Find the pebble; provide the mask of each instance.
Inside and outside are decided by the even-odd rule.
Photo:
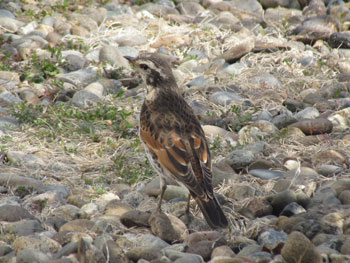
[[[53,212],[52,210],[52,215],[56,217],[58,217],[64,219],[68,221],[69,220],[77,219],[78,218],[83,214],[81,209],[77,207],[72,205],[67,204],[57,207]]]
[[[253,187],[249,184],[245,183],[241,183],[239,184],[235,184],[233,185],[228,193],[228,195],[229,197],[239,201],[247,198],[254,197],[256,191],[254,187]]]
[[[344,155],[335,150],[324,150],[315,154],[312,160],[312,163],[316,166],[332,164],[345,165],[346,165],[348,161]]]
[[[266,180],[277,179],[279,179],[283,177],[284,175],[285,174],[279,171],[270,170],[260,169],[251,169],[253,170],[249,170],[249,174],[253,175],[255,177]]]
[[[67,70],[71,72],[79,70],[84,68],[85,64],[86,64],[86,60],[82,57],[72,54],[70,54],[65,57],[65,63],[66,61],[65,67]]]
[[[339,199],[341,202],[341,203],[346,205],[350,204],[350,190],[346,190],[342,191],[339,195]]]
[[[126,35],[116,38],[116,42],[120,45],[118,46],[140,46],[145,44],[149,41],[147,39],[141,32],[139,33],[134,32],[133,35],[134,36]]]
[[[144,259],[150,261],[154,260],[159,259],[162,257],[162,253],[160,248],[147,246],[143,246],[145,247],[135,247],[130,250],[126,253],[126,257],[130,260],[132,260],[135,262],[136,262],[140,259]]]
[[[45,166],[45,162],[39,157],[33,154],[30,154],[19,151],[10,151],[7,153],[7,157],[9,160],[11,162],[18,165],[23,165],[29,167],[35,168],[39,166]]]
[[[182,241],[184,238],[184,236],[187,232],[187,228],[185,224],[179,219],[176,217],[172,215],[167,215],[163,213],[155,212],[154,211],[149,219],[149,223],[151,228],[152,233],[154,234],[163,240],[170,243],[178,241]]]
[[[34,189],[32,190],[40,191],[41,188],[43,188],[43,185],[41,181],[30,177],[20,176],[21,175],[12,174],[0,173],[0,184],[2,185],[6,185],[7,187],[11,186],[10,187],[18,188],[16,187],[30,187]]]
[[[335,132],[343,132],[349,129],[350,125],[349,119],[350,115],[350,108],[345,108],[345,109],[332,113],[328,118],[328,120],[332,122],[333,128]]]
[[[217,257],[227,257],[234,258],[236,255],[229,246],[225,245],[221,246],[219,246],[213,249],[211,256],[211,259],[213,259]]]
[[[18,122],[16,119],[8,117],[0,117],[0,129],[5,130],[11,130],[17,128],[19,123]]]
[[[188,195],[189,195],[189,191],[185,188],[181,186],[169,185],[164,193],[163,199],[168,201],[179,198],[180,199],[187,199]]]
[[[316,108],[312,107],[306,107],[306,108],[295,114],[294,117],[295,118],[298,120],[309,119],[316,119],[320,114],[318,110]]]
[[[309,43],[316,40],[320,39],[325,40],[323,39],[328,39],[333,33],[337,31],[337,24],[336,20],[326,16],[315,16],[304,20],[302,24],[294,29],[292,33],[296,35],[294,39],[297,40],[301,41],[305,43]],[[313,34],[309,34],[309,32],[313,32]]]
[[[292,202],[285,206],[281,212],[280,215],[286,216],[290,216],[295,215],[306,212],[306,211],[302,206],[295,202]]]
[[[24,219],[22,220],[17,222],[11,223],[5,225],[4,228],[5,233],[10,233],[15,234],[18,236],[25,236],[33,234],[37,232],[41,232],[44,230],[41,225],[37,220],[28,220]]]
[[[268,230],[260,234],[258,238],[258,243],[262,246],[270,251],[272,251],[286,242],[287,236],[288,235],[284,232],[277,231],[272,229],[268,229]]]
[[[59,231],[70,231],[81,232],[83,233],[87,231],[91,231],[96,230],[94,222],[91,221],[87,219],[77,219],[70,221],[65,224],[61,226]]]
[[[131,233],[126,233],[124,236],[131,242],[137,246],[141,247],[144,246],[148,246],[157,247],[162,249],[170,246],[169,245],[169,244],[163,240],[156,236],[155,236],[152,234],[144,233],[146,234],[140,233],[133,234]]]
[[[73,104],[74,104],[79,107],[84,108],[91,107],[92,105],[96,105],[97,103],[101,101],[102,97],[103,90],[103,86],[101,84],[97,83],[96,84],[92,83],[82,90],[78,91],[73,95],[72,100]]]
[[[16,258],[16,262],[21,263],[30,263],[35,262],[42,263],[49,262],[50,258],[44,253],[38,250],[29,248],[25,248],[27,249],[24,249],[18,253]]]
[[[6,91],[2,91],[0,94],[0,102],[3,104],[9,104],[7,105],[17,104],[23,101],[17,96],[19,95],[15,95],[10,92]]]
[[[21,236],[16,238],[13,245],[16,252],[17,253],[25,249],[35,249],[40,251],[44,253],[56,253],[61,247],[61,245],[57,242],[49,238],[44,236],[35,235],[31,235],[29,236]]]
[[[261,246],[256,244],[246,245],[243,249],[241,249],[237,255],[240,256],[249,256],[254,253],[262,251],[261,250]]]
[[[288,237],[282,250],[281,254],[285,261],[289,263],[294,262],[307,262],[311,263],[316,262],[322,262],[321,256],[316,250],[312,244],[302,233],[298,232],[292,232]]]
[[[250,143],[263,140],[264,139],[271,136],[271,135],[276,133],[278,130],[274,124],[268,121],[263,120],[259,120],[253,124],[247,125],[240,129],[238,133],[239,141],[242,143],[246,142],[245,143],[249,142]]]
[[[124,203],[118,199],[113,199],[106,204],[105,209],[105,213],[106,215],[110,215],[121,216],[127,212],[131,211],[132,209],[132,207]]]
[[[83,69],[63,74],[61,74],[57,75],[58,80],[72,84],[77,87],[83,87],[88,85],[89,84],[98,80],[98,75],[96,71],[94,69],[90,68],[85,68]]]
[[[137,227],[144,226],[149,226],[149,221],[151,214],[148,212],[144,212],[137,210],[131,210],[121,215],[120,219],[123,224],[128,227],[139,226]]]
[[[114,65],[117,67],[121,67],[128,68],[130,67],[127,60],[125,59],[119,51],[118,47],[116,46],[105,46],[101,48],[99,52],[99,60],[102,62],[111,63],[109,64]]]
[[[230,48],[221,55],[220,58],[224,58],[227,63],[232,63],[236,61],[243,56],[251,51],[254,47],[254,40],[253,35],[248,29],[242,28],[240,31],[232,35],[232,40],[235,39],[235,41],[232,41],[231,44]]]
[[[234,169],[239,169],[243,168],[247,166],[253,162],[255,158],[253,153],[251,151],[241,150],[234,150],[226,157],[225,162],[229,165]]]
[[[238,62],[231,64],[219,70],[225,72],[228,74],[233,75],[237,75],[241,74],[246,67],[244,64]]]
[[[292,127],[296,127],[302,130],[305,134],[306,135],[315,135],[328,133],[332,132],[333,126],[332,122],[326,119],[320,118],[319,119],[305,120],[299,121],[289,126]]]
[[[118,49],[119,52],[123,57],[128,56],[133,57],[137,57],[139,54],[139,50],[131,46],[119,46]]]
[[[321,165],[317,167],[316,171],[320,174],[327,177],[333,176],[339,173],[343,170],[341,167],[334,165],[330,165],[324,164],[326,165]]]
[[[15,205],[1,205],[0,208],[0,221],[15,222],[19,221],[23,219],[34,219],[34,216],[30,214],[27,210],[19,206]]]
[[[9,17],[0,17],[0,25],[6,30],[13,33],[17,32],[19,27],[22,25],[23,25],[22,22],[19,21]]]
[[[333,48],[350,48],[350,36],[349,32],[336,32],[332,34],[329,39],[328,42]]]
[[[286,128],[286,127],[291,128],[289,127],[294,128],[293,124],[297,122],[297,120],[293,117],[291,113],[287,111],[284,112],[276,116],[272,119],[272,123],[279,129]],[[297,128],[298,128],[301,130],[298,126]]]
[[[256,197],[252,197],[254,198],[250,198],[248,204],[242,209],[244,209],[246,208],[248,210],[244,212],[247,217],[254,218],[261,217],[269,215],[271,215],[273,211],[273,209],[270,203],[266,200],[262,198]],[[244,211],[244,210],[243,210],[239,213],[243,213]]]
[[[177,251],[170,249],[165,249],[164,251],[163,249],[165,256],[167,256],[172,262],[181,263],[191,262],[196,263],[201,263],[203,262],[203,258],[201,256],[194,254],[189,253],[185,253]]]
[[[56,259],[63,258],[61,257],[67,256],[73,253],[76,253],[78,249],[78,243],[76,242],[70,242],[63,246],[62,249],[55,254],[54,257]]]
[[[207,138],[212,142],[219,137],[222,140],[228,142],[229,145],[236,146],[237,144],[237,135],[224,129],[213,125],[203,125],[202,127],[204,131]]]
[[[90,203],[83,205],[81,208],[82,213],[85,214],[90,217],[90,216],[94,216],[93,215],[98,213],[99,209],[98,210],[98,205],[94,203]]]
[[[287,205],[291,203],[296,202],[296,197],[295,193],[291,190],[286,190],[281,192],[280,192],[272,196],[271,204],[273,208],[274,212],[274,214],[279,214],[285,207]]]
[[[219,91],[218,92],[214,92],[210,97],[209,100],[214,103],[220,105],[224,106],[229,105],[233,103],[237,103],[241,101],[242,99],[242,97],[236,94],[231,92]]]
[[[324,187],[319,188],[314,195],[312,199],[313,201],[313,203],[321,203],[330,205],[340,204],[340,202],[337,198],[336,193],[332,188],[328,186],[324,186]]]
[[[121,263],[126,263],[128,262],[128,258],[127,257],[124,253],[122,249],[112,240],[108,240],[105,245],[103,251],[107,258],[109,258],[112,262]]]
[[[204,77],[205,76],[200,76],[196,78],[195,78],[191,81],[186,84],[189,88],[194,87],[201,87],[206,85],[206,81]]]
[[[199,242],[188,247],[188,248],[186,251],[186,253],[196,254],[201,256],[205,261],[209,260],[213,249],[214,242],[210,241],[201,241]]]

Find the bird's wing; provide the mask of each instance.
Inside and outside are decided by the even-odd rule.
[[[212,178],[210,153],[207,146],[206,140],[199,123],[198,123],[200,134],[193,131],[191,132],[190,136],[182,136],[176,132],[176,129],[173,129],[169,132],[159,131],[157,133],[145,127],[141,127],[140,136],[152,154],[157,157],[157,160],[164,169],[177,180],[181,182],[191,191],[199,197],[205,199],[213,197],[212,193],[213,193],[211,184]]]

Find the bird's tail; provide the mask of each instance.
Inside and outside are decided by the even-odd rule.
[[[208,224],[211,228],[224,228],[228,226],[228,222],[216,198],[210,199],[207,201],[205,201],[201,199],[197,196],[193,196],[204,216]]]

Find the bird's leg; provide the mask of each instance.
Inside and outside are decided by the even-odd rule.
[[[159,200],[157,208],[158,213],[159,212],[161,212],[161,207],[162,201],[165,191],[167,187],[166,182],[163,176],[160,176],[160,187],[161,191]]]
[[[185,211],[186,215],[189,215],[190,213],[190,206],[191,194],[189,194],[188,197],[186,209]]]

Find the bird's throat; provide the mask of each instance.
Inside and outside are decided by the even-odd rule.
[[[149,101],[154,101],[157,97],[158,93],[157,89],[153,88],[154,87],[147,86],[146,89],[146,99]]]

